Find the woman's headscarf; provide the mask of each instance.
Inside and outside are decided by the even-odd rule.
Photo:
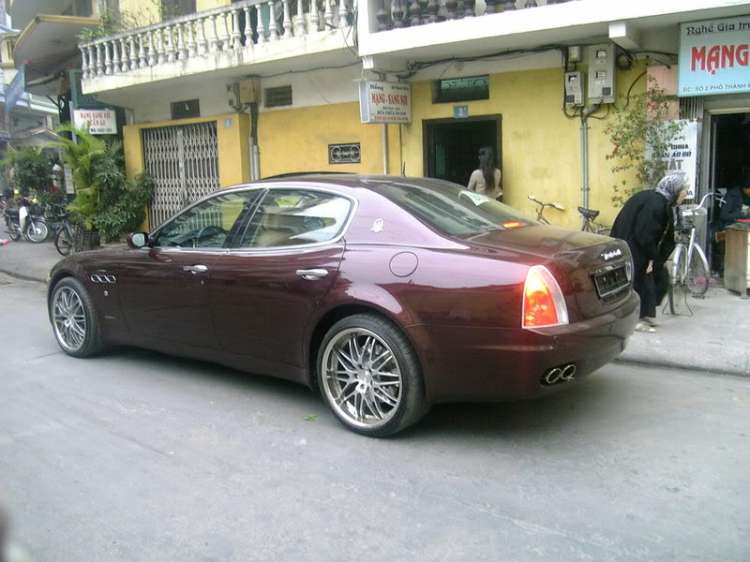
[[[687,180],[687,176],[683,173],[675,173],[666,176],[660,180],[657,186],[656,191],[666,198],[669,203],[673,205],[676,204],[679,194],[688,187]]]

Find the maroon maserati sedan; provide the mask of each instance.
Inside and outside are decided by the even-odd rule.
[[[506,205],[449,182],[403,177],[312,174],[267,180],[222,190],[199,200],[151,232],[130,234],[127,247],[78,254],[63,260],[51,270],[48,296],[49,316],[58,345],[70,356],[87,357],[113,344],[140,346],[175,355],[205,359],[251,372],[290,379],[319,390],[336,417],[350,430],[370,436],[389,436],[418,421],[432,404],[453,401],[502,401],[541,397],[569,386],[616,357],[623,349],[637,322],[639,300],[631,285],[631,259],[626,243],[608,237],[541,224]]]

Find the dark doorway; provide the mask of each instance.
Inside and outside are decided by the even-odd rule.
[[[424,157],[425,176],[446,180],[466,186],[471,174],[478,166],[478,154],[481,147],[491,147],[496,155],[497,167],[502,171],[501,115],[458,119],[423,120]]]
[[[735,113],[711,116],[715,126],[712,132],[715,136],[714,144],[715,150],[712,168],[714,172],[714,188],[731,188],[750,178],[750,113]]]
[[[725,194],[727,190],[746,183],[750,180],[750,112],[743,113],[715,114],[711,116],[711,132],[710,191]],[[714,229],[709,229],[710,242],[709,259],[712,271],[723,272],[724,252],[723,233],[713,234],[721,227],[714,225]],[[720,211],[718,202],[714,201],[708,221],[714,223]]]

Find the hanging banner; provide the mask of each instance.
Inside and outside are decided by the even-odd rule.
[[[668,155],[666,159],[666,173],[685,173],[689,180],[689,187],[686,199],[693,199],[695,195],[698,178],[698,151],[700,135],[701,131],[700,124],[697,120],[679,120],[684,124],[679,134],[674,140],[670,142]]]
[[[411,123],[411,93],[409,84],[374,81],[360,81],[360,106],[362,123]]]
[[[76,127],[81,128],[89,127],[89,133],[98,135],[107,134],[117,134],[116,113],[114,109],[76,109],[74,112],[74,123]]]
[[[679,59],[679,77],[678,96],[699,96],[745,92],[750,91],[750,15],[681,24]]]

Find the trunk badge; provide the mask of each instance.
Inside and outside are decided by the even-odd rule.
[[[601,254],[601,258],[605,261],[609,261],[611,260],[622,256],[622,252],[620,249],[616,249],[608,252],[604,252]]]

